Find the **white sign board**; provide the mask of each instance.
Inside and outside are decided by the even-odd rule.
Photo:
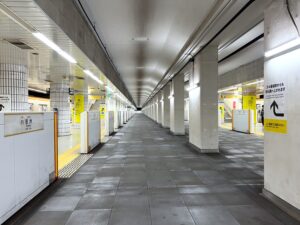
[[[9,95],[0,95],[0,112],[10,112],[11,110],[11,96]]]
[[[286,98],[287,92],[287,88],[286,83],[282,80],[278,81],[274,80],[270,81],[265,84],[265,96],[264,94],[265,100],[264,108],[265,118],[265,131],[269,132],[282,133],[287,133],[287,108],[286,104],[287,96]]]
[[[4,128],[5,132],[4,133],[6,137],[9,136],[21,134],[36,131],[45,129],[44,128],[44,114],[42,113],[14,113],[10,114],[5,114],[4,117],[4,124],[5,124]]]

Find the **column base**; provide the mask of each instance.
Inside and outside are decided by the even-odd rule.
[[[185,132],[176,132],[170,131],[171,134],[177,136],[185,136]]]
[[[268,200],[274,204],[282,210],[297,220],[300,221],[300,210],[290,204],[284,200],[278,197],[269,191],[264,188],[263,187],[262,195]]]
[[[163,126],[162,124],[162,128],[166,129],[170,129],[170,127],[168,126]]]
[[[220,153],[219,150],[220,149],[201,149],[190,142],[188,142],[188,145],[193,149],[199,152],[199,153],[203,153],[210,154]]]

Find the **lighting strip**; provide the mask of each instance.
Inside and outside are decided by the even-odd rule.
[[[258,81],[246,84],[246,86],[254,85],[257,84],[265,82],[263,81],[265,80],[261,80],[259,81]]]
[[[46,37],[46,36],[39,32],[33,32],[32,34],[38,39],[41,41],[56,52],[68,61],[73,64],[76,64],[77,62],[74,58],[64,51],[57,45],[52,41]]]
[[[29,91],[38,92],[38,93],[47,94],[47,92],[45,91],[32,88],[28,88]]]
[[[86,75],[87,75],[94,80],[100,84],[103,84],[103,82],[95,75],[89,70],[85,70],[87,69],[83,70]]]
[[[300,46],[300,38],[297,38],[282,45],[270,50],[266,52],[265,53],[265,57],[267,58],[277,55],[281,53],[289,50],[296,47]]]
[[[222,89],[224,90],[219,90],[218,93],[220,93],[233,90],[238,89],[235,87],[230,87],[232,88]]]

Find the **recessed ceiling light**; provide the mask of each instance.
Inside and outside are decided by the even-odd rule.
[[[149,41],[149,38],[147,37],[135,37],[131,39],[134,41],[143,42]]]

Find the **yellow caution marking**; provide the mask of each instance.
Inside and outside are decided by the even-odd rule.
[[[279,133],[283,134],[287,134],[287,120],[270,119],[265,119],[265,131],[268,132]]]
[[[63,168],[75,159],[81,154],[79,152],[80,148],[80,144],[78,144],[67,151],[63,153],[58,156],[58,168],[59,170]]]

